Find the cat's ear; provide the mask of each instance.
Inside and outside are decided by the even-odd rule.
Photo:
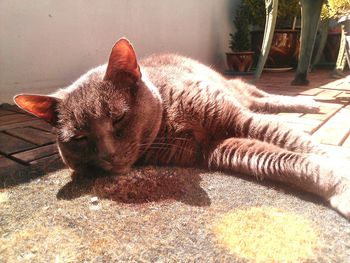
[[[128,73],[132,75],[137,81],[141,79],[141,73],[137,61],[136,55],[134,50],[130,42],[126,38],[122,38],[117,41],[112,49],[109,60],[105,76],[104,75],[104,80],[109,80],[114,81],[118,74],[119,73]]]
[[[14,97],[15,103],[22,109],[44,120],[54,126],[57,124],[57,113],[56,109],[58,102],[59,104],[60,99],[54,97],[41,95],[27,94],[19,94]]]

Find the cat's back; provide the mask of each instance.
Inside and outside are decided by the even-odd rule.
[[[211,68],[193,59],[183,56],[175,54],[161,54],[159,55],[153,55],[145,58],[140,61],[140,66],[147,72],[150,79],[156,86],[173,85],[178,85],[186,88],[186,83],[195,82],[210,82],[221,83],[226,81],[221,75]]]
[[[193,59],[183,56],[175,54],[154,54],[152,55],[144,58],[140,60],[140,65],[148,69],[159,69],[163,70],[168,69],[173,69],[179,72],[189,71],[195,67],[197,67],[201,64],[199,62]]]

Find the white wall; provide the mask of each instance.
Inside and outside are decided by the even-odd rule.
[[[13,95],[24,92],[48,94],[59,87],[66,86],[90,68],[103,63],[107,61],[110,50],[117,39],[123,36],[127,37],[133,44],[139,57],[158,52],[175,52],[195,58],[207,64],[212,64],[224,70],[224,52],[228,50],[228,40],[231,29],[232,11],[235,5],[236,0],[93,0],[30,0],[0,0],[0,102],[12,102]]]

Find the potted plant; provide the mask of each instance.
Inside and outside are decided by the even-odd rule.
[[[270,68],[289,68],[297,64],[297,60],[299,48],[299,40],[300,30],[295,30],[296,21],[300,14],[300,6],[298,0],[279,0],[278,7],[278,12],[276,24],[276,27],[267,61],[265,67]],[[264,34],[263,28],[264,28],[266,16],[265,6],[265,2],[260,0],[243,0],[244,4],[246,7],[246,11],[249,15],[249,22],[256,29],[252,31],[252,50],[255,51],[256,56],[255,60],[257,61],[260,54],[260,51]]]
[[[234,34],[230,33],[230,43],[229,47],[232,52],[230,53],[226,53],[226,57],[227,63],[229,70],[232,70],[236,72],[246,72],[250,70],[253,64],[254,52],[251,51],[250,46],[250,39],[249,22],[247,13],[244,4],[241,4],[238,9],[235,16],[234,21],[233,20],[236,30]]]
[[[321,20],[318,29],[318,37],[315,44],[313,60],[311,68],[315,68],[320,62],[322,57],[323,59],[322,65],[332,65],[333,67],[336,62],[337,58],[340,51],[339,49],[341,40],[341,28],[337,22],[338,19],[337,14],[337,9],[341,10],[343,9],[338,7],[339,3],[340,2],[346,3],[344,1],[336,1],[332,0],[334,1],[325,2],[322,8],[321,16]]]
[[[340,44],[341,36],[341,32],[340,28],[337,24],[333,19],[325,18],[323,16],[323,10],[321,16],[321,20],[318,27],[318,31],[315,43],[312,60],[311,67],[311,71],[315,68],[320,65],[325,66],[334,66],[335,62],[336,62]]]

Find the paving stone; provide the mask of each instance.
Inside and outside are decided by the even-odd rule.
[[[36,145],[31,143],[12,136],[2,132],[0,132],[0,152],[7,154],[10,154],[26,150],[31,149],[36,147]]]
[[[15,114],[16,112],[5,110],[0,109],[0,116],[11,115],[11,114]]]
[[[30,116],[25,114],[21,114],[17,113],[18,114],[14,114],[8,115],[0,116],[0,127],[5,125],[22,122],[37,119],[33,116]]]
[[[350,130],[349,119],[350,121],[350,109],[344,108],[338,112],[328,121],[315,132],[313,137],[321,143],[333,145],[341,145],[349,134]]]
[[[26,162],[30,162],[47,156],[52,155],[58,152],[58,150],[56,144],[51,144],[49,145],[48,145],[37,148],[19,153],[13,155],[13,157],[14,157],[21,160]]]
[[[40,130],[30,127],[26,127],[24,128],[19,128],[8,130],[6,132],[17,137],[22,138],[25,140],[37,145],[42,145],[55,142],[56,138],[56,136],[49,132]]]

